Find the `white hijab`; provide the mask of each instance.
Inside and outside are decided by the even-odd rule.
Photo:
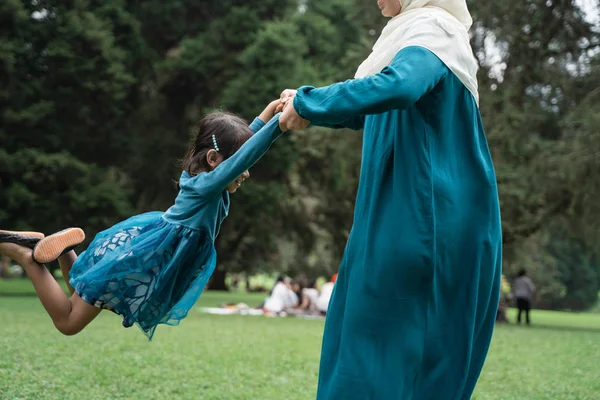
[[[470,46],[470,41],[468,31],[472,24],[472,19],[466,4],[466,0],[400,0],[402,6],[400,14],[390,20],[383,30],[367,59],[360,65],[354,78],[360,78],[378,73],[389,64],[400,50],[409,46],[418,46],[428,49],[438,57],[457,77],[473,95],[478,105],[479,101],[478,86],[476,75],[478,68],[478,64]]]

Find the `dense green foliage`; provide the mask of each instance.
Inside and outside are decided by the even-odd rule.
[[[196,120],[207,110],[224,107],[251,119],[284,88],[305,84],[322,85],[350,78],[384,24],[373,0],[313,0],[187,1],[75,0],[66,2],[4,0],[0,6],[0,227],[10,229],[37,229],[48,233],[68,225],[81,225],[91,238],[98,231],[136,212],[167,209],[176,194],[173,183],[179,176],[178,159],[183,155]],[[595,303],[600,284],[600,204],[600,27],[589,22],[573,0],[509,0],[503,3],[469,2],[475,21],[472,33],[474,51],[480,61],[481,111],[496,165],[502,208],[505,245],[505,271],[511,276],[524,265],[540,285],[541,307],[584,309]],[[214,285],[223,286],[224,271],[286,271],[290,273],[329,274],[336,270],[351,223],[360,162],[361,133],[312,128],[283,137],[252,171],[252,180],[234,197],[231,213],[217,242],[220,262]]]

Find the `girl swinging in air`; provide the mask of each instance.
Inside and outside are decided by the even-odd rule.
[[[72,249],[85,240],[84,232],[78,228],[70,228],[47,237],[38,232],[0,232],[0,252],[21,265],[29,276],[42,303],[57,329],[65,335],[75,335],[84,328],[105,308],[123,316],[123,326],[129,327],[136,323],[150,340],[158,324],[177,325],[187,314],[200,295],[214,270],[216,263],[215,239],[229,209],[230,197],[249,176],[248,169],[256,163],[282,133],[276,113],[283,105],[277,100],[269,104],[261,114],[248,127],[245,121],[235,115],[223,112],[215,112],[207,115],[199,122],[197,135],[183,161],[183,171],[178,183],[180,191],[173,206],[165,212],[150,212],[132,217],[96,235],[87,250],[78,257]],[[68,297],[43,264],[57,259],[72,295]]]

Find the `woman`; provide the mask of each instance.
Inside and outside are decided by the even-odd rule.
[[[298,302],[297,296],[292,289],[292,280],[287,277],[279,277],[269,297],[264,303],[263,308],[269,315],[277,315],[282,313],[286,308],[291,307]]]
[[[303,302],[300,307],[308,311],[315,312],[318,310],[316,305],[319,297],[319,292],[317,282],[315,279],[311,279],[308,283],[306,288],[303,288],[302,295]]]
[[[325,283],[321,289],[321,292],[317,301],[316,305],[318,310],[321,314],[326,315],[333,291],[337,277],[337,273],[332,276],[329,282]]]
[[[455,400],[470,399],[487,354],[498,306],[501,271],[501,223],[495,175],[478,108],[477,64],[469,44],[468,30],[472,21],[464,0],[389,0],[378,0],[383,16],[393,17],[383,31],[371,54],[358,69],[355,79],[321,88],[302,87],[286,105],[279,123],[287,129],[300,129],[309,123],[322,126],[364,129],[362,165],[353,225],[328,311],[323,343],[318,392],[318,400],[388,400]],[[282,97],[293,95],[295,91],[285,91]]]

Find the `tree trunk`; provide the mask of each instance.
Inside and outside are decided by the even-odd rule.
[[[226,276],[226,268],[222,265],[218,265],[215,270],[211,279],[208,286],[210,290],[224,291],[228,291],[229,289],[226,284],[225,280]]]

